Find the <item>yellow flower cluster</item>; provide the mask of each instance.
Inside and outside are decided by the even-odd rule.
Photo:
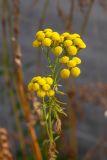
[[[75,33],[76,34],[71,34],[67,32],[60,34],[58,32],[54,32],[52,29],[48,28],[37,32],[35,36],[36,40],[33,41],[32,46],[34,47],[38,47],[42,46],[49,47],[51,48],[54,55],[57,56],[61,55],[64,51],[65,52],[70,56],[75,56],[77,54],[78,50],[85,48],[86,48],[86,45],[81,38],[80,35]]]
[[[42,97],[41,98],[46,96],[50,97],[55,95],[55,91],[52,89],[53,79],[51,77],[47,77],[35,76],[37,77],[33,77],[31,81],[28,85],[28,90],[31,91],[36,91],[38,97]]]
[[[61,77],[64,79],[66,79],[70,77],[70,72],[73,77],[78,77],[80,75],[81,71],[79,67],[76,66],[79,64],[81,64],[81,59],[78,57],[74,57],[71,59],[70,60],[68,56],[64,56],[60,58],[59,61],[61,64],[66,64],[66,68],[62,69],[60,73]]]
[[[77,77],[79,76],[81,72],[80,68],[77,67],[77,65],[81,63],[81,59],[77,57],[77,54],[80,49],[82,49],[86,48],[86,44],[84,42],[81,38],[79,34],[73,33],[75,34],[71,34],[67,32],[60,34],[58,32],[54,32],[51,28],[48,28],[37,32],[35,36],[36,40],[33,41],[32,46],[35,47],[41,47],[39,46],[50,47],[52,51],[52,52],[55,56],[59,57],[59,62],[62,64],[66,65],[66,68],[62,69],[64,70],[61,70],[60,74],[63,79],[66,79],[70,77],[70,72],[73,77]],[[73,57],[72,59],[70,58],[71,56]]]

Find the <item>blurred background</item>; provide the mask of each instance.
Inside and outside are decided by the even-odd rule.
[[[81,52],[80,56],[83,62],[81,65],[82,74],[79,78],[75,80],[75,84],[69,79],[64,86],[62,90],[66,90],[67,96],[62,99],[67,102],[65,110],[69,117],[61,117],[62,121],[62,131],[60,140],[58,140],[57,148],[59,152],[58,160],[107,160],[107,52],[107,0],[0,0],[0,156],[1,160],[8,160],[12,159],[17,160],[35,160],[31,147],[31,139],[28,131],[29,125],[33,125],[37,135],[43,158],[43,160],[47,159],[45,141],[46,133],[44,133],[43,125],[44,125],[39,107],[39,103],[37,99],[30,96],[27,92],[26,86],[33,76],[41,73],[45,74],[44,68],[46,65],[44,58],[39,50],[32,49],[32,41],[34,40],[34,36],[37,30],[45,28],[50,28],[61,33],[67,31],[73,33],[80,33],[87,46],[85,50]],[[25,101],[29,102],[29,114],[27,114],[32,116],[30,121],[26,113],[26,107],[22,107],[28,105]],[[23,95],[27,97],[23,101]]]

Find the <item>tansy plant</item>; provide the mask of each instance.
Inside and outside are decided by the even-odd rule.
[[[67,32],[60,34],[58,32],[54,32],[52,29],[48,28],[37,32],[35,36],[36,40],[33,41],[32,46],[35,48],[41,48],[41,50],[46,58],[48,63],[47,67],[48,67],[49,72],[47,75],[43,76],[39,75],[32,78],[32,79],[28,85],[28,89],[30,92],[34,92],[40,98],[42,106],[43,114],[44,116],[47,133],[49,140],[49,159],[52,160],[56,159],[56,155],[55,142],[58,138],[60,136],[56,135],[59,134],[61,130],[61,123],[59,115],[62,114],[66,115],[62,107],[61,106],[63,103],[58,100],[57,95],[58,94],[64,94],[63,92],[59,91],[60,83],[60,79],[67,79],[71,76],[72,77],[77,77],[80,75],[81,71],[78,65],[81,64],[81,59],[78,57],[80,50],[86,48],[86,45],[81,38],[79,34],[71,34]],[[54,57],[52,55],[53,53]]]

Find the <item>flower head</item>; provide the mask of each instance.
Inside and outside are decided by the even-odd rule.
[[[86,48],[86,45],[81,38],[77,38],[73,40],[74,44],[76,45],[80,48]]]
[[[32,42],[32,46],[36,48],[40,47],[41,46],[41,42],[37,40],[35,40]]]
[[[69,61],[69,57],[68,56],[64,56],[60,58],[59,61],[60,63],[65,64]]]
[[[53,41],[59,41],[60,39],[60,34],[57,32],[53,32],[51,38]]]
[[[38,41],[42,41],[45,37],[45,35],[43,31],[39,31],[36,33],[36,37]]]
[[[52,41],[52,40],[48,38],[44,38],[44,40],[42,42],[43,45],[49,47],[51,45]]]
[[[76,66],[76,62],[72,59],[73,60],[69,60],[67,64],[68,67],[75,67]]]
[[[76,46],[69,46],[67,49],[67,53],[72,56],[75,56],[77,54],[77,50]]]
[[[62,52],[63,50],[61,46],[58,46],[52,49],[52,50],[55,56],[59,56]]]
[[[49,97],[51,97],[55,95],[55,91],[51,89],[52,90],[50,90],[45,94]]]
[[[66,79],[68,79],[70,75],[70,73],[69,69],[64,69],[62,70],[61,70],[60,74],[61,78]]]
[[[71,40],[65,40],[64,42],[64,46],[67,47],[71,46],[73,43]]]
[[[73,59],[76,63],[77,64],[81,64],[81,59],[78,57],[73,57]]]
[[[74,77],[78,77],[79,76],[81,72],[80,68],[76,67],[75,67],[71,69],[71,75]]]

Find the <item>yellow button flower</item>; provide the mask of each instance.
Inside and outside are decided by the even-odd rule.
[[[40,31],[36,32],[36,33],[35,37],[41,34],[42,32],[43,34],[43,31]]]
[[[46,93],[46,92],[42,90],[38,90],[37,92],[37,96],[40,97],[45,97]]]
[[[73,59],[76,63],[77,64],[81,64],[81,59],[77,57],[73,57]]]
[[[54,90],[50,90],[45,94],[49,97],[54,96],[55,95],[55,91]]]
[[[78,77],[79,76],[81,72],[80,68],[76,67],[75,67],[71,69],[71,75],[74,77]]]
[[[69,33],[67,32],[65,32],[60,35],[63,36],[66,38],[69,36]]]
[[[67,47],[71,46],[73,42],[70,40],[65,40],[64,42],[64,46]]]
[[[70,73],[69,69],[64,69],[62,70],[61,70],[60,74],[61,78],[65,79],[69,78],[70,74]]]
[[[79,38],[81,36],[79,34],[73,33],[75,34],[71,34],[66,38],[72,40],[76,38]]]
[[[52,32],[49,31],[45,33],[45,37],[50,38],[52,36]]]
[[[76,66],[76,62],[74,60],[70,60],[67,64],[68,67],[75,67]]]
[[[48,91],[50,89],[50,85],[48,84],[44,84],[43,87],[42,87],[44,91]]]
[[[33,86],[33,90],[37,91],[38,89],[39,91],[40,87],[38,83],[34,83]]]
[[[51,39],[55,41],[59,41],[60,40],[60,36],[58,32],[53,32],[51,38]]]
[[[52,41],[52,40],[48,38],[44,38],[44,40],[42,42],[43,45],[49,47],[51,45]]]
[[[28,85],[28,91],[33,91],[33,83],[31,81]]]
[[[39,81],[38,79],[38,83],[41,85],[44,85],[46,82],[42,77]]]
[[[51,77],[47,77],[46,79],[46,83],[50,85],[54,84],[53,83],[53,79]]]
[[[63,64],[65,64],[69,61],[69,57],[67,56],[62,56],[64,57],[60,58],[59,62]]]
[[[31,81],[33,83],[41,79],[41,76],[36,76],[38,77],[33,77]]]
[[[67,53],[72,56],[75,56],[77,53],[77,48],[74,46],[69,46],[67,49]]]
[[[37,41],[39,40],[35,40],[32,42],[32,46],[36,48],[41,46],[41,42]]]
[[[36,36],[37,40],[42,41],[45,37],[45,33],[44,35],[43,31],[38,31],[36,34]]]
[[[63,43],[64,39],[64,36],[60,36],[60,38],[59,43]]]
[[[44,29],[44,32],[52,32],[54,31],[50,28],[46,28],[48,29]]]
[[[42,80],[43,78],[46,82],[46,77],[42,77]]]
[[[59,56],[62,52],[63,51],[62,47],[58,46],[52,49],[52,50],[54,54],[54,55]]]
[[[77,38],[73,40],[74,44],[76,45],[80,48],[86,48],[86,45],[81,38]]]

